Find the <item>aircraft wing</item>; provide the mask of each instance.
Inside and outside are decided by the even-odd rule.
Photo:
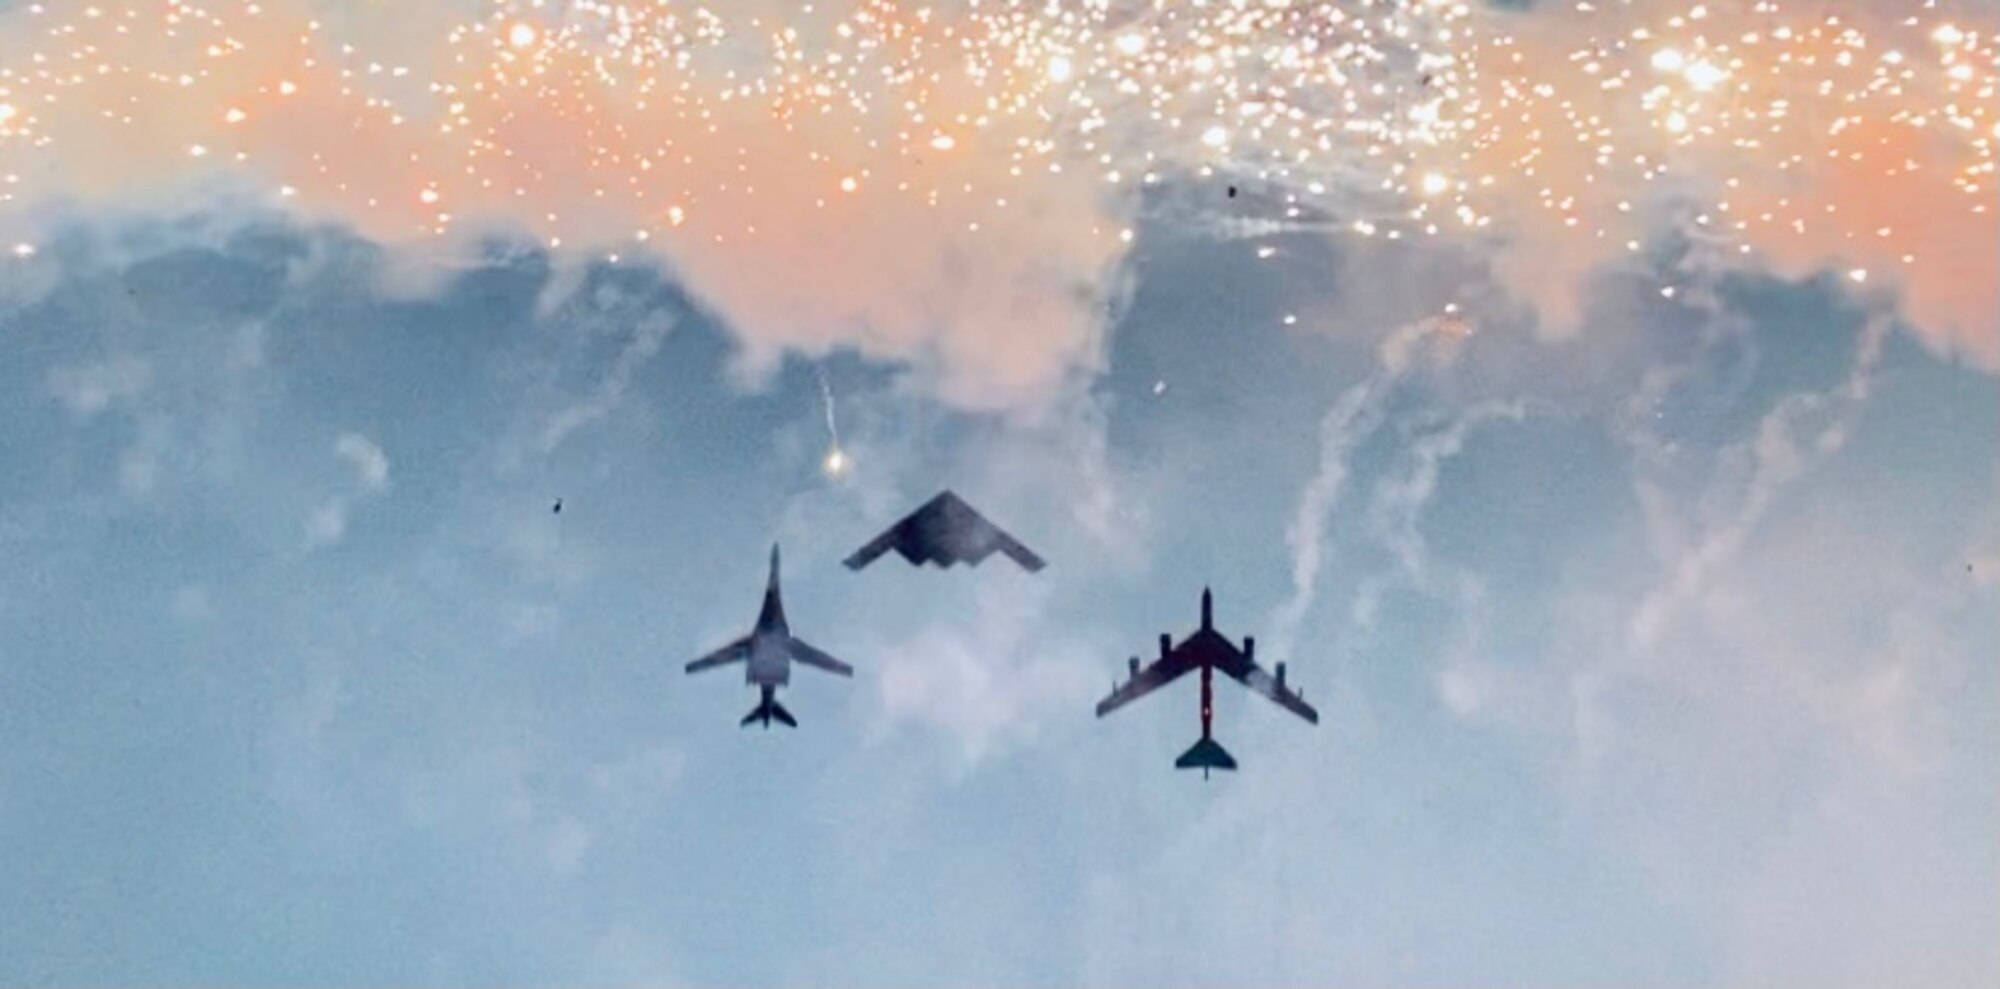
[[[1112,693],[1096,706],[1096,716],[1101,717],[1177,679],[1197,666],[1185,649],[1178,649],[1136,672],[1128,682],[1115,688]]]
[[[792,660],[841,676],[852,677],[853,671],[851,666],[835,658],[798,638],[794,637],[789,641]]]
[[[899,548],[904,540],[904,533],[908,523],[906,519],[885,531],[843,561],[845,566],[852,570],[860,570],[890,550]]]
[[[1243,653],[1232,650],[1230,655],[1218,659],[1216,667],[1255,693],[1262,695],[1309,722],[1317,724],[1319,719],[1316,710],[1308,704],[1295,692],[1280,682]]]
[[[997,527],[989,526],[994,547],[1029,572],[1037,572],[1045,567],[1045,561],[1011,536]]]
[[[686,672],[692,674],[747,659],[749,652],[749,637],[746,636],[728,644],[686,665]]]

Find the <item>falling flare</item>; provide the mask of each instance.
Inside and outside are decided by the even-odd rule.
[[[828,449],[822,461],[822,470],[829,479],[838,479],[845,475],[853,464],[841,446],[835,415],[835,405],[829,381],[823,367],[817,371],[823,405],[824,419],[829,439]]]

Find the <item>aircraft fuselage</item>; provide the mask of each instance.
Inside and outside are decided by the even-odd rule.
[[[780,686],[788,683],[791,664],[790,636],[778,584],[778,576],[774,557],[772,573],[756,626],[752,633],[745,669],[746,683],[759,685]]]
[[[788,684],[791,662],[787,631],[782,628],[768,630],[760,627],[752,635],[745,671],[746,684],[781,686]]]

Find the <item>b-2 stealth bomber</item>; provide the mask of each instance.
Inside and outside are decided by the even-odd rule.
[[[996,551],[1004,554],[1031,573],[1044,568],[1044,561],[1007,533],[994,525],[951,491],[947,489],[857,551],[843,562],[849,569],[858,571],[892,549],[913,565],[934,564],[944,569],[960,563],[976,566]]]

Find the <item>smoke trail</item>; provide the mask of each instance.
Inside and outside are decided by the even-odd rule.
[[[834,399],[825,370],[821,367],[816,370],[823,403],[824,418],[829,439],[829,447],[822,464],[823,470],[829,477],[838,478],[851,467],[851,463],[841,444],[836,420]]]
[[[1367,378],[1343,392],[1321,422],[1320,466],[1302,493],[1285,538],[1292,554],[1293,593],[1273,616],[1271,639],[1273,659],[1287,660],[1298,629],[1314,598],[1322,566],[1325,522],[1339,502],[1349,476],[1353,451],[1379,428],[1384,420],[1386,399],[1422,357],[1435,364],[1451,360],[1460,344],[1472,331],[1471,324],[1452,307],[1448,313],[1403,326],[1383,340],[1378,352],[1381,363]]]
[[[1285,537],[1292,554],[1293,593],[1274,616],[1272,638],[1273,656],[1281,661],[1289,657],[1293,640],[1314,595],[1322,563],[1324,524],[1339,500],[1350,472],[1350,458],[1355,446],[1381,426],[1383,399],[1397,375],[1380,370],[1342,394],[1321,422],[1320,467],[1304,490]]]

